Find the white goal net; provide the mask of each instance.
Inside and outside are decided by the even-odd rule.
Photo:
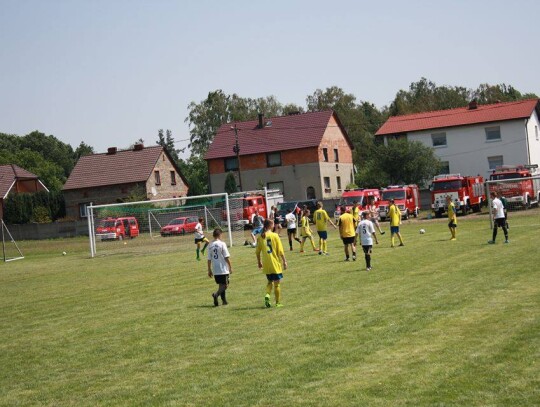
[[[529,215],[532,213],[538,213],[538,217],[533,217],[533,219],[537,219],[536,226],[540,225],[540,211],[539,207],[540,199],[540,175],[534,175],[534,176],[518,178],[495,179],[486,181],[486,194],[488,201],[488,208],[492,207],[492,202],[491,193],[494,192],[505,203],[505,207],[507,214],[507,221],[510,227],[531,226],[531,219]],[[487,212],[489,212],[490,223],[493,227],[493,215],[491,209]]]
[[[220,227],[224,233],[222,238],[229,246],[241,245],[250,240],[250,216],[255,209],[263,216],[267,216],[267,208],[281,200],[283,196],[277,191],[264,190],[251,191],[230,195],[225,193],[157,200],[88,206],[88,225],[91,257],[119,253],[137,253],[135,254],[170,252],[174,251],[195,254],[194,235],[195,228],[200,219],[207,238],[211,241],[213,229]]]

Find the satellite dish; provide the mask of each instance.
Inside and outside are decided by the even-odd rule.
[[[153,186],[151,188],[151,192],[153,196],[156,196],[157,194],[156,188]]]

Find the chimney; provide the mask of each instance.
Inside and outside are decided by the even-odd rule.
[[[264,114],[260,113],[258,115],[258,128],[261,129],[264,127],[263,122],[263,115]]]
[[[476,99],[474,99],[469,103],[468,108],[470,110],[478,109],[476,108],[478,107]]]
[[[112,155],[116,154],[117,151],[117,147],[109,147],[107,151],[107,155]]]
[[[140,151],[144,149],[144,145],[141,143],[137,143],[139,144],[135,144],[133,148],[133,151]]]

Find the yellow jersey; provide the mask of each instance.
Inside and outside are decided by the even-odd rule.
[[[454,223],[455,224],[457,224],[457,214],[455,206],[456,205],[452,202],[451,201],[448,207],[448,219]]]
[[[315,211],[313,217],[315,221],[317,231],[326,231],[327,229],[327,223],[329,219],[330,219],[328,213],[322,208]]]
[[[351,210],[353,218],[357,224],[359,220],[359,207],[357,206],[353,206]]]
[[[356,236],[355,235],[355,222],[354,218],[351,214],[346,212],[340,216],[338,222],[339,222],[339,226],[340,234],[341,238],[352,237]]]
[[[256,250],[256,254],[260,256],[263,267],[264,274],[278,274],[282,273],[282,264],[281,259],[284,254],[283,246],[279,237],[277,234],[270,231],[266,231],[264,239],[261,235],[258,235]]]
[[[303,237],[307,237],[312,235],[309,222],[309,218],[307,216],[303,216],[301,219],[301,236]]]
[[[390,226],[399,226],[401,221],[401,213],[397,205],[393,204],[392,206],[391,204],[389,210]]]

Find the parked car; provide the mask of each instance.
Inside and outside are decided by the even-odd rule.
[[[161,228],[160,234],[164,237],[166,236],[183,235],[187,233],[193,233],[198,222],[198,217],[179,217],[170,221],[169,224]]]
[[[118,218],[106,218],[101,221],[96,229],[96,237],[100,238],[102,241],[107,240],[122,240],[128,237],[132,239],[139,236],[139,228],[137,220],[135,217],[120,217]]]

